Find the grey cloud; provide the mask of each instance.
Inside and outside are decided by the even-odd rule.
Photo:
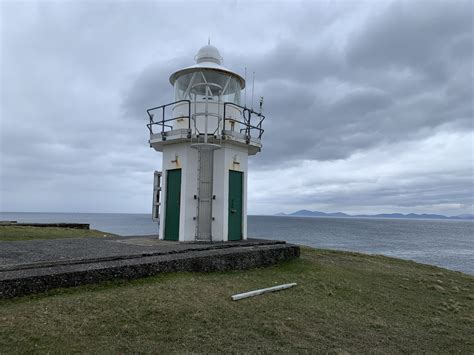
[[[264,81],[277,78],[283,80],[297,81],[299,83],[310,83],[324,78],[331,75],[336,75],[341,70],[343,58],[336,52],[330,48],[321,49],[309,47],[296,42],[281,42],[266,55],[259,57],[260,61],[256,62],[253,67],[258,74],[260,79]]]
[[[345,56],[332,50],[333,60],[327,61],[331,48],[327,52],[309,51],[296,45],[276,47],[274,51],[256,64],[256,68],[264,68],[262,90],[273,97],[277,91],[277,105],[268,97],[267,113],[269,117],[265,139],[266,152],[257,158],[255,166],[264,166],[280,159],[314,159],[319,160],[344,159],[358,151],[387,142],[420,139],[448,126],[452,129],[472,128],[473,107],[472,51],[472,15],[469,2],[457,2],[452,6],[441,2],[428,6],[424,3],[396,2],[377,15],[373,15],[358,32],[349,38]],[[309,85],[297,87],[295,83],[315,82],[332,78],[338,80],[345,85],[353,88],[339,99],[331,103]],[[286,75],[277,70],[272,70],[273,80],[280,79],[288,83],[277,88],[265,82],[270,79],[269,68],[281,68],[286,62]],[[285,130],[285,134],[275,134],[288,126],[285,122],[289,116],[295,124],[293,132]],[[312,103],[304,102],[307,97],[312,98]]]
[[[430,64],[435,62],[439,57],[443,57],[447,48],[451,45],[452,41],[468,34],[472,35],[473,7],[472,3],[467,1],[453,1],[449,3],[442,1],[417,2],[397,1],[387,7],[384,12],[374,17],[368,25],[362,28],[349,45],[348,52],[348,59],[352,64],[369,67],[380,67],[395,66],[399,67],[410,66],[420,70],[429,69]]]
[[[176,59],[150,65],[140,72],[126,93],[122,105],[125,116],[146,122],[146,110],[150,108],[173,102],[174,94],[173,89],[168,80],[171,73],[177,70],[190,65],[189,61],[185,58]],[[193,57],[190,52],[189,58]]]
[[[375,113],[383,109],[389,108],[392,104],[392,98],[387,93],[380,90],[370,89],[366,89],[362,90],[356,90],[351,92],[340,100],[339,100],[332,104],[327,113],[328,116],[340,117],[341,116],[348,116],[353,119],[359,117],[372,113]]]
[[[399,153],[400,157],[384,154],[384,161],[379,163],[392,166],[386,162],[391,160],[396,164],[408,164],[404,167],[400,166],[401,172],[375,169],[353,162],[349,164],[339,164],[340,168],[331,167],[332,174],[324,176],[324,167],[316,168],[306,164],[300,167],[300,171],[306,173],[307,177],[295,184],[289,181],[290,189],[283,188],[273,192],[268,198],[260,198],[259,203],[265,203],[271,201],[285,208],[285,201],[290,201],[296,206],[325,206],[325,210],[340,210],[344,211],[372,209],[373,211],[384,210],[388,207],[393,211],[394,207],[415,210],[421,206],[439,206],[453,204],[465,206],[467,210],[472,209],[474,190],[472,182],[472,157],[469,164],[461,164],[457,168],[449,170],[442,166],[438,166],[437,162],[429,163],[438,152],[423,152],[425,161],[420,161],[419,165],[412,165],[413,161],[406,158],[406,153],[417,147],[417,144],[410,144],[405,150],[398,148],[392,150]]]

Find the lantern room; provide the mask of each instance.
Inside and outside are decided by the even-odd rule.
[[[227,69],[221,65],[222,59],[217,49],[210,44],[201,48],[195,57],[196,61],[195,65],[179,70],[170,76],[170,82],[174,87],[175,97],[175,101],[184,100],[203,101],[210,100],[215,103],[220,102],[231,102],[240,105],[240,96],[241,92],[245,87],[245,80],[237,74]]]

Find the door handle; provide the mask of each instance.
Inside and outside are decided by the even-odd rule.
[[[237,211],[237,210],[232,208],[231,211],[231,213],[236,213]]]

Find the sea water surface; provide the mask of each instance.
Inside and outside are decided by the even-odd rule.
[[[400,219],[360,218],[292,217],[268,216],[248,216],[248,237],[284,240],[291,243],[320,248],[353,251],[391,256],[439,266],[467,273],[474,274],[474,221],[454,220],[422,220]],[[0,212],[0,220],[15,220],[19,222],[66,222],[89,223],[91,228],[121,235],[145,235],[158,233],[158,227],[149,214],[94,214],[72,213],[12,213]]]

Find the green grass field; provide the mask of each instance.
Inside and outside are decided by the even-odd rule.
[[[89,230],[68,228],[48,227],[17,226],[6,225],[0,225],[0,241],[15,241],[22,240],[45,239],[70,238],[91,237],[99,237],[112,236],[112,234],[94,230]]]
[[[317,352],[344,353],[461,353],[474,354],[474,277],[457,272],[386,257],[324,250],[303,249],[301,258],[276,266],[251,270],[220,273],[173,273],[132,281],[120,281],[51,291],[45,294],[0,301],[0,353],[62,352],[113,353],[220,353],[224,352],[243,353],[313,353]],[[234,302],[229,299],[232,294],[288,282],[297,282],[298,286],[291,289]]]

